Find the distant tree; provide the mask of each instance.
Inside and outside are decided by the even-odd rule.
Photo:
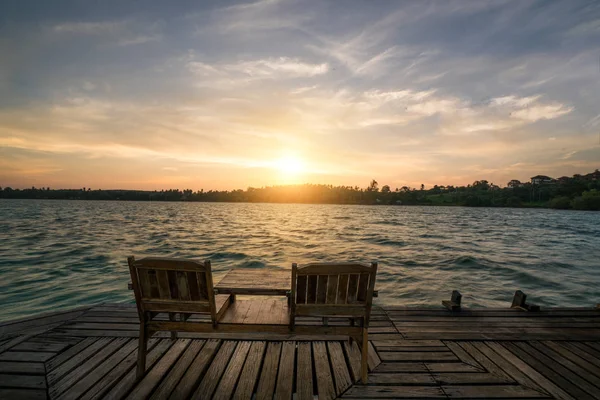
[[[391,191],[390,186],[388,185],[384,185],[381,190],[382,193],[390,193]]]
[[[374,178],[370,183],[367,190],[370,191],[374,191],[374,192],[378,191],[378,183]]]
[[[425,187],[424,184],[421,184],[421,186],[420,190],[423,191]]]

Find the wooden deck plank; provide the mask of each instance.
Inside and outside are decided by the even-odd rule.
[[[396,362],[438,362],[459,361],[458,357],[451,351],[445,351],[443,352],[383,352],[379,354],[379,356],[383,362],[395,361]]]
[[[410,399],[420,398],[435,399],[443,399],[447,398],[443,391],[440,387],[422,386],[371,386],[355,385],[346,392],[341,398],[356,398],[360,399],[379,398]]]
[[[61,400],[73,400],[79,398],[112,370],[119,368],[118,366],[120,362],[137,349],[137,341],[128,339],[128,340],[119,350],[115,352],[98,366],[83,377],[72,386],[61,396]]]
[[[508,399],[513,398],[517,399],[528,398],[550,398],[550,396],[541,393],[535,390],[519,385],[467,385],[463,386],[441,386],[442,390],[447,394],[449,398],[478,399],[497,398]]]
[[[456,345],[461,347],[466,352],[476,361],[477,365],[481,365],[485,370],[498,376],[510,379],[510,376],[503,370],[478,349],[474,343],[468,342],[457,342]]]
[[[8,399],[31,400],[47,400],[47,395],[45,390],[31,390],[27,389],[5,388],[0,388],[0,399]]]
[[[108,400],[117,400],[125,397],[135,385],[137,379],[136,376],[136,371],[133,364],[128,372],[118,380],[109,392],[105,396],[101,397]],[[171,347],[172,341],[163,339],[159,341],[153,349],[148,352],[146,360],[146,372],[153,367],[154,363]]]
[[[202,399],[211,398],[226,368],[237,345],[237,342],[231,341],[224,341],[206,372],[200,384],[194,393],[191,399]]]
[[[274,397],[277,400],[291,400],[294,380],[294,371],[296,351],[296,342],[291,341],[283,342],[277,377],[276,389]]]
[[[56,353],[44,352],[32,352],[12,351],[8,351],[0,354],[0,361],[10,361],[33,362],[44,362],[50,359],[56,355]]]
[[[595,375],[595,379],[597,383],[600,383],[600,367],[596,365],[597,361],[592,362],[588,361],[588,355],[582,352],[576,348],[569,347],[568,343],[561,343],[555,342],[549,341],[551,342],[543,342],[543,344],[549,347],[555,351],[587,371],[587,373]],[[595,360],[592,356],[591,360]],[[600,391],[600,385],[599,388]]]
[[[329,353],[333,374],[336,394],[339,395],[347,390],[353,383],[353,381],[349,371],[341,344],[338,342],[327,342],[327,348]]]
[[[100,338],[67,360],[58,367],[50,371],[47,376],[49,385],[54,386],[58,380],[79,366],[92,356],[110,343],[114,339],[108,338]]]
[[[0,374],[0,388],[16,388],[39,389],[46,389],[46,380],[44,376],[38,375],[24,375],[4,374]]]
[[[91,345],[99,339],[94,337],[90,337],[92,338],[87,338],[81,341],[77,344],[62,352],[58,354],[46,363],[46,367],[49,372],[57,368],[83,350]]]
[[[151,399],[154,400],[160,400],[168,398],[175,388],[194,359],[205,344],[205,340],[192,340],[189,345],[173,367],[168,373],[166,377],[161,381],[159,385],[153,393]]]
[[[325,342],[318,341],[312,343],[317,385],[319,400],[324,399],[334,399],[336,396],[332,375]]]
[[[221,341],[214,339],[208,339],[202,349],[194,359],[192,363],[179,382],[168,399],[175,400],[188,398],[195,388],[201,378],[210,365],[221,345]]]
[[[243,366],[251,346],[251,342],[247,341],[243,341],[238,343],[234,353],[230,360],[213,397],[213,400],[229,400],[233,394],[242,371]]]
[[[353,341],[351,345],[349,341],[344,341],[343,345],[348,361],[349,373],[350,371],[353,383],[359,380],[361,376],[361,352],[359,347],[356,341]]]
[[[236,390],[233,397],[234,400],[242,400],[251,398],[257,383],[263,357],[266,347],[266,342],[262,341],[254,341],[251,346],[246,360],[238,382]]]
[[[256,396],[256,400],[264,400],[273,398],[277,375],[277,371],[279,363],[282,345],[282,342],[268,342],[267,349],[259,380]]]
[[[45,368],[43,363],[39,362],[24,362],[6,361],[2,361],[0,364],[0,373],[8,373],[19,374],[19,373],[35,375],[45,375]]]
[[[296,375],[296,388],[297,400],[313,400],[313,374],[312,367],[313,369],[311,343],[309,342],[300,342],[298,345],[298,359]]]
[[[99,376],[102,375],[100,379],[95,379],[94,376],[85,378],[72,388],[73,391],[81,390],[85,392],[81,398],[83,400],[94,400],[103,398],[105,394],[111,390],[122,378],[126,377],[128,372],[132,370],[136,364],[137,358],[138,340],[130,341],[130,345],[134,348],[127,356],[128,347],[124,347],[124,351],[117,353],[107,360],[99,367],[95,370],[93,375]],[[148,352],[149,354],[160,341],[156,339],[150,339],[148,342]],[[96,380],[96,383],[90,383],[89,387],[85,383],[86,379]]]
[[[123,338],[116,338],[104,346],[100,350],[83,362],[74,368],[69,373],[65,375],[57,381],[48,379],[50,385],[49,392],[50,398],[55,399],[60,395],[86,376],[96,367],[116,351],[117,351],[126,343],[127,339]],[[60,368],[54,371],[58,372]]]
[[[593,386],[573,372],[561,364],[559,360],[554,357],[549,349],[540,345],[541,351],[532,343],[523,343],[517,342],[513,344],[522,350],[526,355],[522,355],[524,359],[529,361],[530,365],[550,379],[571,395],[578,399],[584,400],[589,399],[595,399],[592,395],[596,390]]]
[[[135,400],[144,399],[148,398],[153,390],[160,382],[179,357],[185,350],[190,343],[191,339],[177,339],[166,352],[145,375],[140,382],[137,383],[126,399]]]

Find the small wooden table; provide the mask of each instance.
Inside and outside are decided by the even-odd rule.
[[[227,273],[214,288],[217,294],[230,294],[233,296],[232,300],[235,300],[235,295],[254,295],[277,296],[287,296],[291,291],[291,270],[281,269],[258,269],[236,268],[228,271]],[[374,290],[373,296],[378,298],[378,291]]]
[[[236,268],[229,271],[214,288],[218,294],[247,295],[286,296],[291,289],[291,271],[283,269],[245,269]]]

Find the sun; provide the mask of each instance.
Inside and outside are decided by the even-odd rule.
[[[283,156],[275,161],[275,166],[279,171],[288,175],[294,175],[300,173],[304,170],[304,164],[301,159],[297,157],[288,155],[289,156]]]

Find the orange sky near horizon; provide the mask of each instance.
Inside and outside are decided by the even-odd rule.
[[[144,9],[129,1],[82,4],[73,0],[58,0],[32,10],[17,2],[5,12],[0,65],[0,186],[111,189],[231,189],[305,183],[366,187],[372,178],[393,188],[405,186],[464,185],[484,179],[503,187],[511,179],[527,180],[538,173],[554,177],[588,173],[600,167],[600,74],[597,45],[600,41],[600,5],[583,2],[379,2],[373,5],[354,1],[339,3],[286,0],[203,2],[196,5],[150,1]]]

